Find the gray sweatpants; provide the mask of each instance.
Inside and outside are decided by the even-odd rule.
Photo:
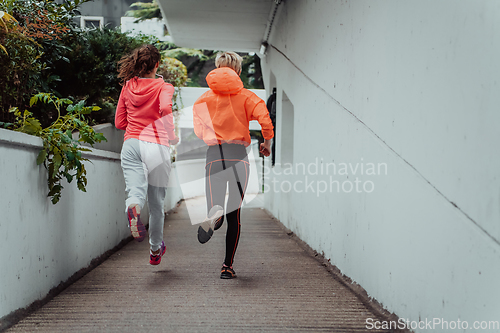
[[[121,154],[121,165],[124,175],[126,186],[127,198],[125,203],[126,209],[132,204],[137,204],[143,209],[147,197],[149,210],[149,239],[151,250],[155,251],[159,249],[163,238],[164,214],[164,202],[171,168],[170,149],[169,147],[136,139],[128,139],[123,143]]]

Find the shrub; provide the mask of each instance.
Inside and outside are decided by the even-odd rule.
[[[45,93],[39,93],[31,98],[30,107],[40,101],[54,108],[58,115],[56,121],[44,129],[39,120],[33,117],[32,113],[27,110],[21,112],[17,107],[9,110],[15,117],[14,123],[6,124],[10,129],[40,137],[43,141],[43,147],[37,158],[37,165],[44,164],[48,172],[48,184],[49,190],[48,195],[54,205],[60,200],[63,187],[61,182],[64,178],[69,183],[76,179],[78,189],[85,192],[87,183],[85,165],[81,162],[89,160],[81,156],[83,151],[91,151],[81,146],[79,142],[85,142],[91,145],[106,139],[101,133],[96,133],[92,127],[88,124],[87,117],[91,112],[95,112],[99,110],[98,106],[86,107],[83,100],[76,104],[68,99],[60,99],[51,94]],[[72,134],[74,130],[79,132],[79,140],[74,140]],[[62,114],[66,105],[66,113]]]
[[[0,29],[0,44],[3,52],[0,52],[0,111],[1,121],[9,121],[13,119],[6,111],[13,106],[23,105],[25,102],[25,96],[38,87],[37,82],[31,78],[43,70],[45,66],[39,60],[43,54],[39,44],[25,35],[15,19],[10,15],[3,13],[1,20]]]
[[[103,109],[91,115],[97,123],[112,122],[116,104],[121,91],[121,87],[117,75],[117,61],[125,54],[144,43],[156,43],[157,39],[146,36],[131,37],[115,29],[104,28],[85,31],[77,35],[71,36],[64,40],[67,47],[62,58],[55,62],[53,72],[60,80],[55,83],[54,90],[60,96],[72,96],[75,100],[86,99],[89,104],[95,104]]]
[[[29,103],[29,97],[36,92],[43,91],[52,91],[53,82],[57,81],[59,77],[52,75],[52,69],[55,61],[63,58],[61,54],[65,47],[62,41],[63,36],[71,36],[78,32],[72,21],[73,17],[78,14],[77,9],[78,5],[89,0],[68,0],[61,4],[51,1],[29,1],[1,0],[0,5],[0,10],[10,13],[16,21],[10,21],[3,27],[8,29],[0,29],[0,40],[6,51],[0,54],[0,107],[1,121],[12,121],[14,115],[7,111],[12,107],[27,108]],[[49,124],[55,116],[50,112],[46,114],[44,109],[33,109],[32,111],[43,124]]]

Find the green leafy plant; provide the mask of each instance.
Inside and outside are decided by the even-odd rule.
[[[22,106],[26,100],[25,95],[29,96],[36,87],[38,83],[32,78],[38,73],[42,72],[45,66],[39,60],[43,53],[38,44],[31,38],[26,36],[16,20],[11,16],[5,12],[0,12],[4,14],[0,19],[0,42],[2,50],[0,53],[0,121],[12,121],[13,119],[7,111],[13,106]]]
[[[209,59],[209,56],[205,55],[203,50],[178,47],[175,44],[167,42],[163,42],[164,46],[168,48],[161,52],[164,57],[173,58],[180,60],[190,58],[194,58],[198,60],[205,61]]]
[[[72,36],[64,40],[69,49],[62,53],[66,61],[62,59],[54,62],[53,74],[57,76],[60,80],[54,83],[55,91],[62,96],[72,96],[76,99],[86,99],[89,104],[100,106],[102,110],[91,115],[92,119],[97,123],[113,122],[116,106],[121,90],[120,81],[117,76],[117,63],[123,55],[127,54],[140,45],[147,43],[156,43],[159,39],[143,35],[132,37],[115,29],[104,28],[84,31],[78,35]]]
[[[34,117],[32,113],[27,110],[22,112],[16,107],[10,110],[15,116],[15,122],[11,124],[2,124],[16,131],[38,136],[43,140],[43,147],[37,158],[37,166],[43,163],[48,172],[49,197],[54,205],[60,200],[63,187],[61,182],[64,178],[69,184],[76,178],[77,188],[85,193],[87,184],[86,171],[83,161],[90,161],[82,156],[82,152],[91,151],[79,144],[83,142],[93,145],[106,139],[102,133],[96,133],[88,123],[86,117],[92,112],[98,111],[100,108],[96,106],[85,106],[85,101],[83,100],[75,104],[68,98],[58,98],[49,93],[40,93],[33,96],[30,100],[30,107],[39,102],[51,105],[56,109],[58,117],[50,126],[43,128],[39,120]],[[79,131],[79,140],[73,139],[73,131]],[[62,115],[63,108],[67,109],[66,113]]]
[[[173,104],[172,109],[175,127],[175,133],[178,137],[180,135],[179,130],[179,125],[181,110],[183,107],[180,91],[181,87],[185,86],[188,80],[188,76],[186,66],[180,61],[174,58],[165,57],[163,56],[160,63],[157,73],[163,76],[163,80],[171,84],[175,87],[175,91],[172,100]],[[175,157],[177,152],[176,146],[173,146],[172,161],[175,161]]]
[[[159,68],[157,73],[163,76],[163,80],[171,84],[176,88],[173,98],[173,105],[172,109],[174,113],[176,111],[182,109],[180,98],[180,88],[186,85],[188,78],[186,66],[180,61],[174,58],[168,58],[162,57]]]
[[[161,19],[162,17],[161,11],[158,4],[156,0],[151,1],[153,2],[136,2],[131,4],[130,7],[136,7],[139,9],[131,10],[127,11],[125,15],[137,18],[134,22],[135,23],[150,19],[156,18]]]
[[[240,77],[243,83],[245,88],[250,89],[263,89],[264,87],[261,68],[260,63],[260,58],[256,54],[252,55],[242,55],[243,59],[242,66],[242,71]]]
[[[54,84],[60,79],[53,72],[55,62],[60,60],[70,61],[61,54],[67,49],[62,40],[80,33],[74,22],[73,18],[80,13],[77,9],[79,5],[90,0],[65,0],[61,5],[57,1],[47,0],[35,1],[1,0],[0,5],[0,22],[0,44],[4,47],[0,51],[0,121],[12,122],[14,118],[12,113],[7,112],[13,107],[23,109],[28,107],[30,96],[41,91],[58,93],[54,90]],[[36,107],[30,109],[45,126],[51,123],[55,116]]]
[[[9,27],[7,26],[7,22],[18,22],[12,16],[7,13],[3,12],[5,11],[0,11],[0,28],[2,32],[2,34],[4,33],[8,33],[9,31]],[[0,49],[1,49],[8,55],[7,49],[0,43]]]

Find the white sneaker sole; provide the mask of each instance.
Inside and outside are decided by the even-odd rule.
[[[223,215],[224,211],[222,207],[218,205],[211,208],[207,217],[200,225],[198,229],[198,239],[201,244],[208,242],[212,236],[214,231],[214,227],[217,220]]]

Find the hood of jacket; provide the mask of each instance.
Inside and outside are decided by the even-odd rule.
[[[215,93],[220,94],[235,94],[243,89],[243,84],[239,76],[235,71],[228,67],[222,67],[213,70],[207,74],[206,80],[208,85]]]
[[[128,99],[133,106],[139,107],[150,100],[151,98],[155,98],[160,93],[162,88],[165,83],[162,78],[152,79],[141,79],[137,77],[134,77],[126,83],[128,90]]]

